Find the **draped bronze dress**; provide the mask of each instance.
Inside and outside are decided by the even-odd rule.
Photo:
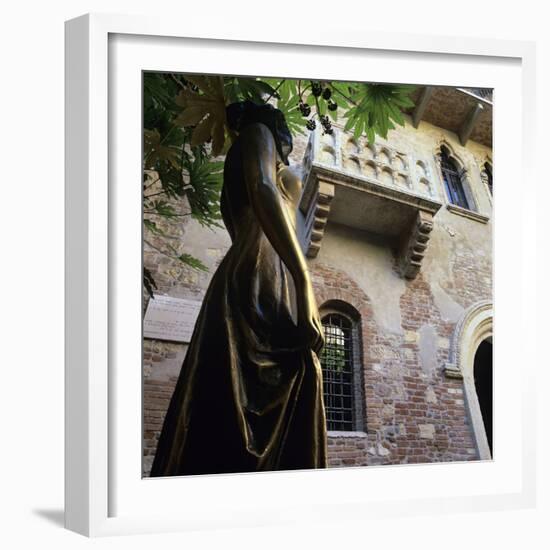
[[[326,467],[326,433],[321,370],[317,355],[303,342],[293,317],[293,282],[282,261],[265,235],[254,211],[243,178],[242,146],[238,138],[226,157],[221,204],[223,220],[232,238],[232,245],[214,275],[208,288],[164,423],[150,476],[163,476],[317,468]],[[277,186],[291,219],[295,222],[301,184],[297,178],[283,177],[284,169],[277,171]]]

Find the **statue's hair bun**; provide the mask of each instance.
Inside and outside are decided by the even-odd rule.
[[[240,132],[245,125],[257,120],[260,116],[260,112],[262,108],[265,108],[265,105],[258,105],[248,100],[244,101],[233,103],[226,107],[226,115],[228,127],[233,131]]]
[[[226,107],[226,114],[227,124],[230,129],[234,131],[239,132],[242,126],[242,122],[244,110],[243,102],[239,102],[237,103],[233,103]]]
[[[269,103],[257,104],[248,100],[239,102],[233,103],[226,107],[226,118],[227,126],[233,131],[239,133],[247,126],[254,123],[263,123],[269,128],[275,140],[278,151],[285,164],[288,164],[288,152],[283,151],[282,141],[289,145],[292,150],[292,136],[284,118],[282,112]]]

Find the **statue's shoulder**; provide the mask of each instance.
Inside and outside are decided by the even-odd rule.
[[[278,171],[278,178],[284,189],[286,195],[292,199],[295,203],[301,197],[302,187],[302,178],[289,166],[281,165]]]

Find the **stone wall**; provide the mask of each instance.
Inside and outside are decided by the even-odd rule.
[[[447,210],[444,205],[435,217],[431,239],[419,275],[411,281],[402,278],[397,268],[397,253],[384,238],[328,222],[320,251],[315,259],[308,260],[319,306],[330,300],[340,300],[354,307],[360,314],[360,325],[365,431],[340,434],[331,433],[329,439],[329,466],[351,466],[469,460],[476,459],[477,455],[465,402],[462,381],[445,377],[443,366],[449,359],[450,338],[457,323],[469,305],[492,297],[492,222],[482,223]],[[185,298],[202,296],[215,269],[230,244],[226,231],[205,229],[185,218],[178,228],[185,251],[201,259],[209,268],[209,273],[197,272],[189,268],[173,265],[170,260],[145,247],[144,263],[160,282],[159,292]],[[469,183],[479,212],[491,216],[491,197],[480,175],[480,167],[491,154],[491,150],[471,141],[463,148],[454,134],[422,122],[417,130],[410,125],[391,131],[387,139],[380,142],[429,160],[435,195],[445,205],[446,199],[435,155],[442,142],[450,146],[468,170]],[[144,475],[148,474],[163,419],[187,346],[158,341],[144,340]],[[299,172],[308,136],[297,139],[291,162]]]

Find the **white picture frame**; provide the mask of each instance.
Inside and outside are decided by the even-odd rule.
[[[336,503],[330,515],[333,521],[371,516],[400,516],[409,514],[533,507],[535,495],[534,379],[535,351],[529,347],[529,320],[535,317],[532,292],[523,265],[536,263],[535,249],[528,245],[528,235],[535,227],[534,213],[528,218],[525,192],[512,185],[531,181],[533,134],[521,131],[534,125],[534,43],[370,32],[356,33],[342,28],[322,37],[306,29],[301,33],[267,28],[219,29],[197,21],[187,25],[167,18],[103,15],[88,15],[66,22],[66,465],[65,527],[88,536],[141,533],[326,520],[323,515],[327,502]],[[155,480],[141,479],[141,294],[135,291],[141,287],[141,207],[138,180],[142,171],[137,153],[141,143],[140,88],[134,88],[141,70],[179,70],[183,72],[301,76],[307,59],[309,77],[437,84],[495,88],[494,163],[499,185],[495,207],[495,364],[499,365],[495,383],[495,441],[500,441],[500,454],[490,462],[345,469],[320,471],[208,476]],[[505,406],[514,395],[515,414]],[[507,132],[513,133],[515,146],[506,141]],[[360,68],[369,60],[369,75]],[[119,102],[121,94],[129,101]]]

